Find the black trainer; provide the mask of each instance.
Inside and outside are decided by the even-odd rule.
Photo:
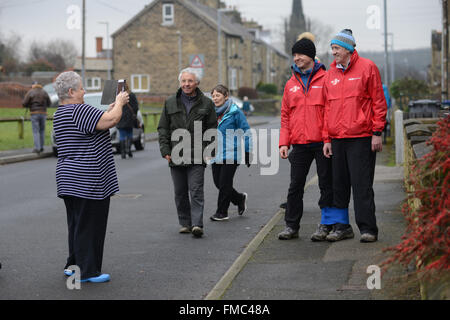
[[[238,205],[238,214],[240,215],[244,214],[247,209],[247,202],[248,194],[244,192],[243,195],[244,197],[242,201]]]
[[[354,238],[354,234],[351,225],[340,224],[336,224],[331,232],[326,236],[326,240],[332,242],[339,241],[341,240]]]
[[[223,214],[217,213],[212,216],[209,218],[213,221],[225,221],[229,220],[229,218],[227,214]]]
[[[287,202],[283,202],[285,203],[280,204],[280,208],[282,209],[286,209],[287,207]]]

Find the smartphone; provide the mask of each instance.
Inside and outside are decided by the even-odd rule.
[[[125,91],[125,87],[126,79],[120,79],[119,81],[118,79],[117,94],[118,94]]]

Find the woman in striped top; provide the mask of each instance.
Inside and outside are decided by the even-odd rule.
[[[122,108],[129,100],[128,93],[122,92],[116,97],[116,101],[104,112],[92,106],[84,104],[84,91],[81,78],[77,73],[70,71],[59,74],[55,82],[55,88],[60,100],[60,105],[55,113],[53,123],[56,143],[58,150],[58,161],[56,171],[57,195],[64,200],[67,212],[69,255],[64,272],[67,276],[72,274],[71,266],[79,266],[81,273],[81,282],[104,282],[110,279],[109,274],[101,274],[103,251],[110,200],[110,196],[119,191],[110,137],[108,129],[116,125],[120,120],[122,113]]]

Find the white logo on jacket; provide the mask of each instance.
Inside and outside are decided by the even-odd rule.
[[[294,93],[301,89],[299,86],[295,86],[293,87],[288,91],[293,92],[294,92]]]
[[[339,79],[335,78],[335,79],[331,81],[331,83],[333,86],[337,85],[340,81]]]
[[[347,80],[351,81],[354,80],[358,80],[362,78],[359,77],[357,78],[350,78]]]

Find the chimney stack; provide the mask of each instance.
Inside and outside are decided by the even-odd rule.
[[[97,55],[101,54],[103,51],[103,38],[101,37],[96,37],[96,49]]]

